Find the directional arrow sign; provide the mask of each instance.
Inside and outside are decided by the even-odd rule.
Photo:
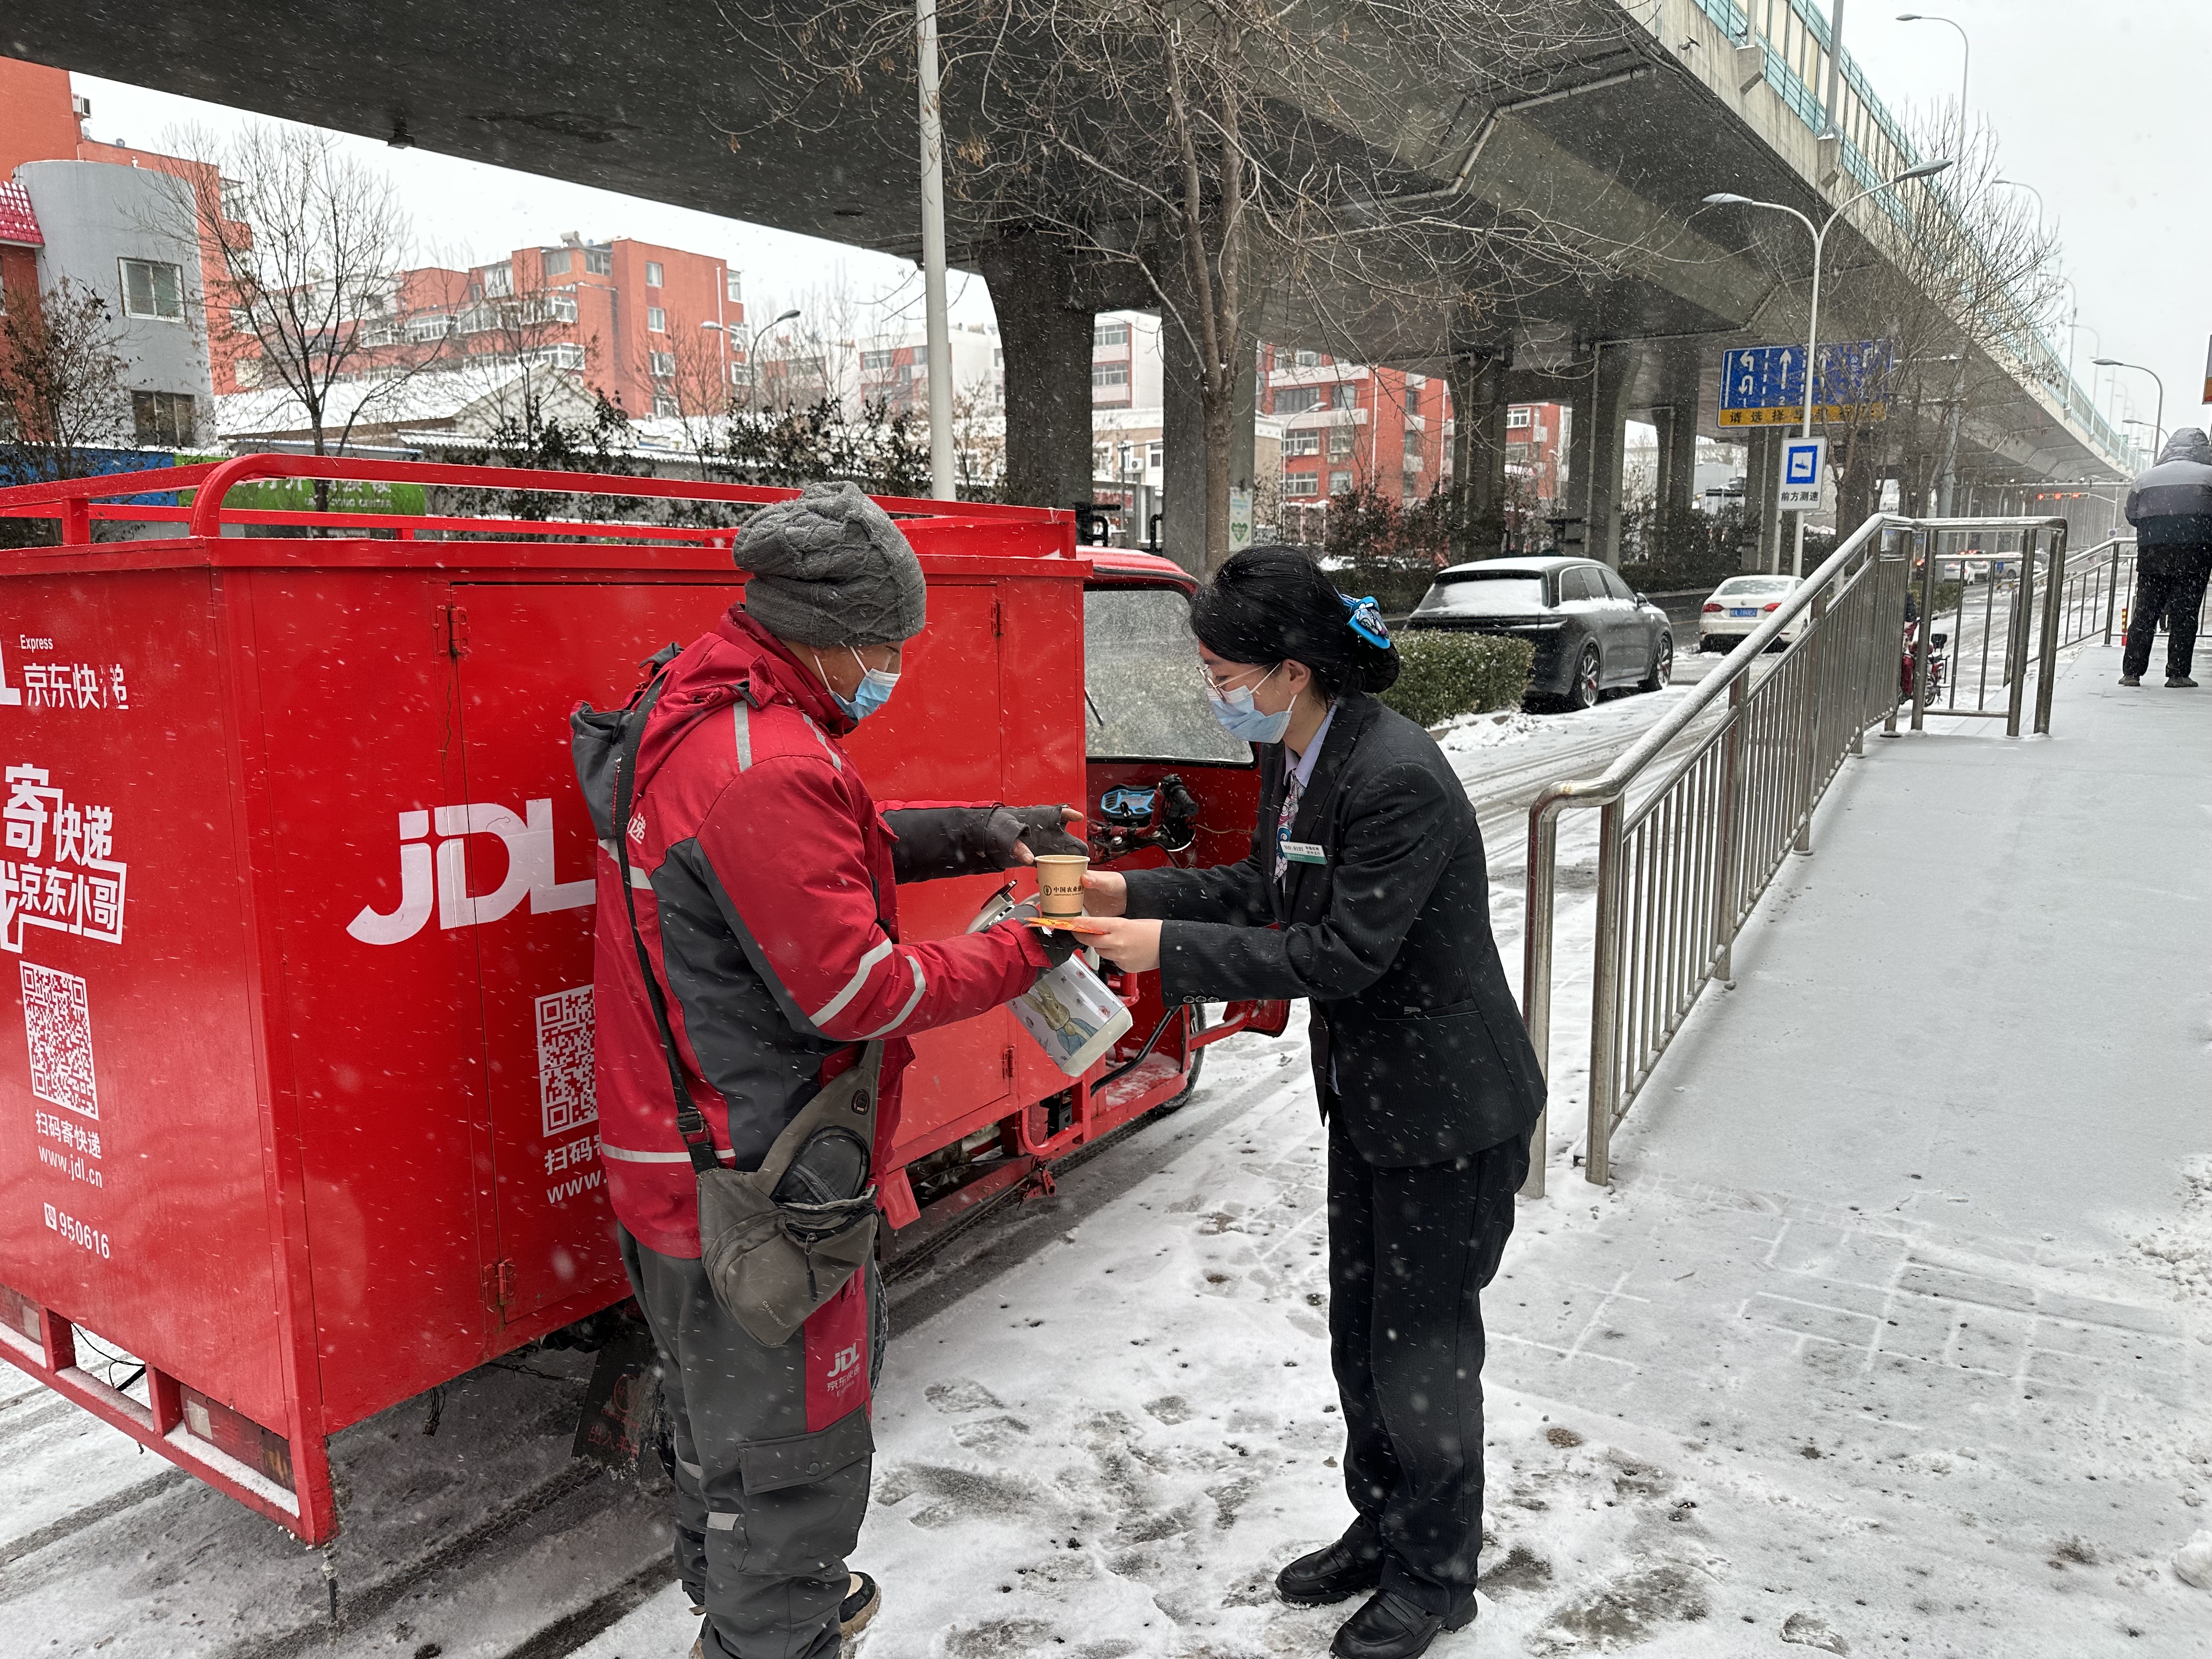
[[[1806,393],[1805,356],[1790,345],[1734,349],[1725,354],[1721,384],[1719,423],[1723,428],[1796,425],[1802,418]],[[1812,418],[1818,424],[1886,420],[1887,382],[1893,358],[1891,341],[1823,342],[1816,351]]]

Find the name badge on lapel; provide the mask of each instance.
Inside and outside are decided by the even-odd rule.
[[[1285,857],[1291,863],[1320,866],[1327,863],[1325,850],[1320,844],[1286,840],[1281,843]]]

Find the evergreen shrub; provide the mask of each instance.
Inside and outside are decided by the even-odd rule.
[[[1382,702],[1424,726],[1434,726],[1461,714],[1520,708],[1525,696],[1533,665],[1533,645],[1522,639],[1445,630],[1401,629],[1395,636],[1402,667],[1396,684],[1380,696]]]

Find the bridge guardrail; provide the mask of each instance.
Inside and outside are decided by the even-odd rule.
[[[1610,1182],[1610,1138],[1708,981],[1730,979],[1733,944],[1790,852],[1811,853],[1813,812],[1846,757],[1863,753],[1865,732],[1878,725],[1894,736],[1902,694],[1906,596],[1918,560],[1926,617],[1947,538],[1979,533],[2019,542],[2006,556],[2016,566],[2000,645],[1990,646],[2007,707],[1959,710],[2006,719],[2008,735],[2020,732],[2029,674],[2038,680],[2033,729],[2049,731],[2052,678],[2069,596],[2063,519],[1920,520],[1878,514],[1861,526],[1700,684],[1598,777],[1550,784],[1530,807],[1524,946],[1523,1015],[1538,1055],[1549,1070],[1559,821],[1568,808],[1596,808],[1599,841],[1585,1174],[1594,1184]],[[1920,627],[1913,678],[1916,730],[1927,704],[1929,626]],[[1680,753],[1665,751],[1723,698],[1725,713]],[[1545,1124],[1538,1124],[1527,1194],[1542,1193]],[[1762,657],[1803,616],[1803,632],[1765,672]],[[1987,672],[1976,703],[1989,701]]]

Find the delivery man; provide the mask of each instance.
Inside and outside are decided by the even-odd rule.
[[[735,559],[750,575],[741,603],[659,670],[623,712],[575,714],[577,771],[602,838],[595,941],[596,1078],[605,1174],[628,1275],[653,1334],[673,1435],[678,1571],[705,1625],[693,1653],[714,1659],[822,1659],[872,1617],[880,1599],[873,1581],[847,1568],[866,1505],[872,1448],[868,1395],[886,1326],[873,1271],[854,1272],[787,1341],[767,1346],[727,1311],[702,1252],[696,1167],[758,1170],[784,1128],[842,1073],[880,1054],[874,1141],[878,1158],[893,1141],[910,1036],[973,1016],[1023,994],[1064,949],[1012,922],[968,936],[916,945],[900,941],[896,883],[1028,863],[1036,850],[1079,851],[1062,807],[879,810],[839,740],[894,693],[903,643],[925,626],[925,580],[912,547],[881,508],[850,483],[819,485],[758,513],[741,535]],[[678,1133],[679,1090],[694,1103],[704,1132]],[[855,1158],[850,1191],[809,1195],[849,1200],[867,1181]]]

